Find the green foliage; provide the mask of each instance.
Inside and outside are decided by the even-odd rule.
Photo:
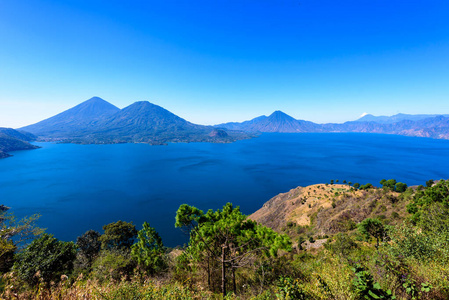
[[[358,189],[360,188],[360,183],[354,183],[353,188],[357,190]]]
[[[405,192],[407,189],[407,184],[401,182],[397,182],[395,179],[391,179],[387,180],[383,179],[380,182],[380,183],[384,189],[389,189],[387,190],[395,191],[401,193]]]
[[[181,205],[177,212],[175,226],[178,227],[190,228],[190,238],[188,251],[197,262],[205,259],[215,261],[221,263],[222,273],[222,291],[224,297],[226,294],[226,268],[234,270],[249,263],[253,257],[259,254],[269,257],[276,256],[279,249],[291,250],[291,243],[289,237],[285,235],[279,235],[271,229],[260,225],[249,219],[241,213],[239,207],[233,207],[232,203],[227,203],[222,210],[213,211],[209,210],[206,214],[194,207],[186,205]]]
[[[132,256],[144,270],[151,274],[154,274],[162,271],[167,268],[167,264],[165,258],[165,248],[162,242],[161,238],[154,228],[150,227],[150,226],[146,221],[143,225],[143,229],[138,232],[138,236],[137,241],[132,247],[131,254]]]
[[[426,187],[432,187],[433,183],[434,185],[434,180],[430,179],[431,180],[426,181]]]
[[[87,269],[91,266],[93,261],[99,253],[101,248],[101,243],[99,239],[101,234],[93,230],[89,230],[82,235],[77,238],[76,246],[78,247],[77,259],[76,263],[78,268],[83,269]]]
[[[176,283],[165,284],[161,286],[152,283],[146,284],[142,284],[136,281],[122,281],[112,286],[105,291],[96,291],[96,296],[100,299],[129,300],[141,300],[145,299],[152,300],[157,300],[161,299],[168,300],[181,300],[206,299],[210,299],[206,293],[199,291],[191,290],[188,286]]]
[[[378,282],[374,282],[372,275],[360,265],[356,264],[354,268],[352,269],[356,276],[353,283],[357,295],[359,299],[397,299],[390,290],[386,291],[382,290],[380,285]]]
[[[354,241],[347,233],[338,233],[334,238],[333,242],[329,239],[324,246],[325,246],[325,248],[331,251],[344,257],[347,257],[353,250],[358,248],[357,244]]]
[[[442,203],[432,203],[426,210],[421,213],[417,227],[410,223],[405,223],[389,229],[390,235],[393,242],[390,246],[393,253],[405,257],[409,257],[417,259],[421,261],[437,261],[441,263],[449,262],[449,249],[447,246],[449,243],[449,209],[445,207]]]
[[[422,261],[426,261],[434,258],[436,254],[437,250],[435,248],[431,238],[429,235],[422,234],[418,229],[411,224],[404,223],[395,227],[389,228],[389,235],[392,241],[389,247],[390,250],[395,256],[407,258],[414,258]]]
[[[361,234],[364,235],[367,240],[368,240],[370,236],[372,236],[377,239],[376,240],[376,248],[378,248],[381,239],[386,236],[386,231],[381,221],[377,219],[368,218],[359,223],[358,225],[358,229]]]
[[[445,208],[449,208],[449,181],[442,180],[430,187],[427,187],[422,190],[417,191],[412,200],[407,206],[407,211],[412,214],[412,218],[413,222],[418,223],[420,220],[421,213],[425,211],[434,203],[441,203]]]
[[[311,298],[304,290],[303,286],[298,279],[293,279],[290,277],[280,277],[277,284],[276,295],[277,299],[284,300],[296,300],[309,299]]]
[[[30,217],[26,217],[18,221],[13,214],[6,212],[10,209],[4,205],[0,205],[0,272],[6,272],[11,268],[14,262],[14,254],[17,250],[21,250],[27,241],[39,235],[44,231],[36,226],[35,224],[40,215],[34,215]]]
[[[93,275],[97,280],[104,281],[110,281],[108,280],[119,281],[124,278],[128,278],[131,276],[136,265],[135,261],[131,257],[129,251],[111,250],[103,250],[93,263],[92,270]]]
[[[360,186],[360,190],[367,190],[373,188],[373,185],[371,183],[367,183],[367,184]]]
[[[304,243],[306,241],[304,237],[302,236],[301,235],[298,239],[298,248],[299,250],[303,250],[302,243]]]
[[[407,189],[407,184],[401,182],[397,182],[399,183],[396,183],[395,187],[395,191],[401,193],[405,192]]]
[[[116,221],[118,222],[108,224],[103,226],[104,234],[100,238],[102,249],[107,250],[122,250],[129,249],[134,242],[137,235],[137,231],[134,225],[130,222],[120,221]]]
[[[397,182],[395,179],[390,179],[386,181],[385,186],[391,189],[392,190],[394,190],[395,186]]]
[[[67,242],[59,241],[50,234],[43,234],[42,236],[35,240],[21,252],[17,256],[17,260],[14,265],[14,269],[18,274],[19,277],[30,285],[35,285],[39,283],[39,277],[46,283],[53,281],[58,282],[62,274],[69,274],[73,268],[73,262],[76,256],[76,248],[74,242]],[[34,276],[38,273],[39,271],[39,276]]]

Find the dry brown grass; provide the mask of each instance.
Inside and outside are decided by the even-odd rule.
[[[328,185],[322,184],[317,184],[305,187],[298,187],[286,193],[282,193],[274,197],[264,204],[262,208],[248,217],[279,232],[285,230],[287,224],[292,222],[296,226],[311,226],[315,235],[333,234],[338,232],[352,230],[356,224],[368,217],[378,217],[382,218],[389,223],[395,223],[401,220],[405,214],[405,202],[398,203],[400,194],[398,193],[377,188],[366,190],[352,190],[350,186],[341,184]]]

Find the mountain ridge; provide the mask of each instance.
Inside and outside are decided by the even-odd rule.
[[[20,128],[35,134],[40,140],[87,144],[106,143],[136,143],[165,144],[169,142],[232,142],[240,139],[251,138],[250,134],[240,132],[219,130],[212,126],[208,126],[193,124],[163,108],[147,101],[138,101],[122,109],[116,107],[101,98],[94,97],[72,108],[40,122]]]
[[[11,128],[0,128],[0,158],[4,158],[12,156],[12,155],[8,153],[12,151],[36,149],[40,147],[28,143],[36,138],[32,134],[25,132],[20,132]]]
[[[295,119],[288,115],[279,111],[275,111],[270,117],[261,116],[248,121],[240,122],[223,123],[215,126],[221,128],[263,133],[274,132],[283,132],[287,133],[304,132],[322,133],[329,132],[351,132],[368,133],[391,134],[442,139],[449,139],[449,115],[417,115],[413,115],[399,114],[394,116],[388,121],[381,117],[382,122],[376,122],[372,120],[374,116],[370,115],[366,115],[358,120],[345,122],[341,124],[333,123],[318,124],[313,122]],[[399,119],[401,121],[391,122],[394,118]]]
[[[56,115],[31,125],[20,128],[22,130],[30,132],[38,136],[51,136],[55,138],[66,136],[68,132],[83,131],[96,122],[102,119],[112,115],[120,110],[120,109],[106,101],[98,97],[93,97],[75,106]]]
[[[192,123],[174,114],[162,107],[147,101],[138,101],[126,107],[121,109],[98,97],[93,97],[77,105],[45,120],[20,128],[37,136],[39,140],[78,143],[134,143],[165,144],[169,142],[231,142],[242,139],[250,138],[260,133],[301,133],[350,132],[391,134],[442,139],[449,139],[449,115],[434,114],[430,115],[421,115],[398,114],[389,117],[366,114],[354,121],[349,121],[341,124],[331,123],[319,124],[309,121],[296,119],[278,109],[268,116],[263,115],[244,122],[232,122],[209,126]]]

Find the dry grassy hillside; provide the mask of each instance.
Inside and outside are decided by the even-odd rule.
[[[305,187],[298,187],[287,192],[277,195],[264,204],[262,208],[248,217],[278,231],[293,231],[300,235],[306,231],[313,235],[320,235],[333,234],[339,232],[349,231],[355,228],[356,224],[368,217],[376,217],[382,220],[387,224],[393,224],[403,219],[405,212],[406,199],[411,196],[411,192],[400,194],[386,189],[372,188],[365,190],[357,190],[348,185],[342,184],[317,184]]]

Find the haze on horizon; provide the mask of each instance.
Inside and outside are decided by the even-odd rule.
[[[365,113],[377,115],[412,114],[448,114],[449,107],[449,3],[443,0],[427,1],[345,0],[339,1],[317,0],[256,0],[240,1],[233,0],[97,1],[75,1],[36,0],[26,1],[3,0],[0,6],[0,127],[21,127],[42,120],[74,106],[94,96],[98,96],[121,108],[137,101],[146,100],[163,107],[191,122],[205,125],[247,120],[281,110],[295,118],[321,123],[355,120]]]

